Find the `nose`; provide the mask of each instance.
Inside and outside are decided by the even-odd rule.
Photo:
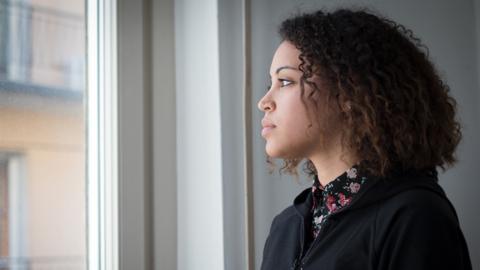
[[[274,107],[274,103],[269,99],[268,98],[266,94],[265,96],[261,98],[257,104],[258,109],[262,111],[272,110]]]

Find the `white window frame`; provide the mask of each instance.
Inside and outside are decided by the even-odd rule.
[[[177,256],[176,177],[175,83],[174,32],[173,22],[174,0],[146,0],[140,1],[118,0],[87,0],[87,8],[88,87],[87,94],[87,164],[88,169],[87,190],[87,246],[88,270],[142,269],[176,269]]]
[[[246,223],[246,208],[244,183],[246,175],[242,173],[245,164],[240,154],[245,144],[243,136],[230,136],[242,133],[242,108],[249,105],[236,102],[230,104],[231,96],[221,91],[235,84],[235,100],[242,99],[242,76],[228,77],[236,70],[243,72],[243,55],[238,50],[229,58],[230,42],[232,29],[235,42],[243,42],[236,25],[242,24],[242,6],[212,0],[202,3],[192,0],[144,0],[140,1],[118,0],[87,0],[88,42],[88,93],[87,97],[88,141],[88,270],[140,269],[220,269],[253,268],[251,251],[253,232]],[[202,32],[209,44],[201,46],[202,57],[191,57],[199,53],[197,34]],[[235,15],[235,23],[223,15],[218,20],[219,7]],[[204,117],[198,122],[198,113],[203,113]],[[200,100],[205,105],[194,104]],[[201,220],[194,218],[201,213]]]
[[[116,0],[101,1],[93,0],[87,0],[86,6],[87,30],[87,84],[86,107],[87,135],[87,258],[87,269],[94,270],[111,270],[118,269],[119,246],[118,229],[118,216],[119,212],[118,195],[118,110],[117,102],[118,98],[117,82],[116,32]]]

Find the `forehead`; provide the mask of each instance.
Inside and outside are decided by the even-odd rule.
[[[290,66],[296,68],[298,68],[301,63],[299,59],[300,51],[291,43],[287,41],[283,41],[278,47],[273,57],[270,69],[270,74],[273,75],[277,68],[284,66]]]

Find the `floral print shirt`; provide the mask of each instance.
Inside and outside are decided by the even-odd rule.
[[[362,186],[367,180],[367,176],[358,174],[358,164],[356,164],[328,184],[324,188],[320,183],[316,174],[314,178],[312,188],[313,198],[311,231],[313,239],[317,237],[322,226],[329,215],[348,205],[352,200],[354,196],[358,193]]]

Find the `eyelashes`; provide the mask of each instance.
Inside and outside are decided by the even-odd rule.
[[[279,83],[280,83],[280,87],[285,87],[290,85],[293,84],[293,81],[286,79],[278,79]],[[271,84],[266,87],[266,92],[267,92],[271,89],[272,85]]]
[[[281,85],[281,87],[284,87],[289,85],[293,83],[291,80],[283,79],[277,79],[280,81]]]

